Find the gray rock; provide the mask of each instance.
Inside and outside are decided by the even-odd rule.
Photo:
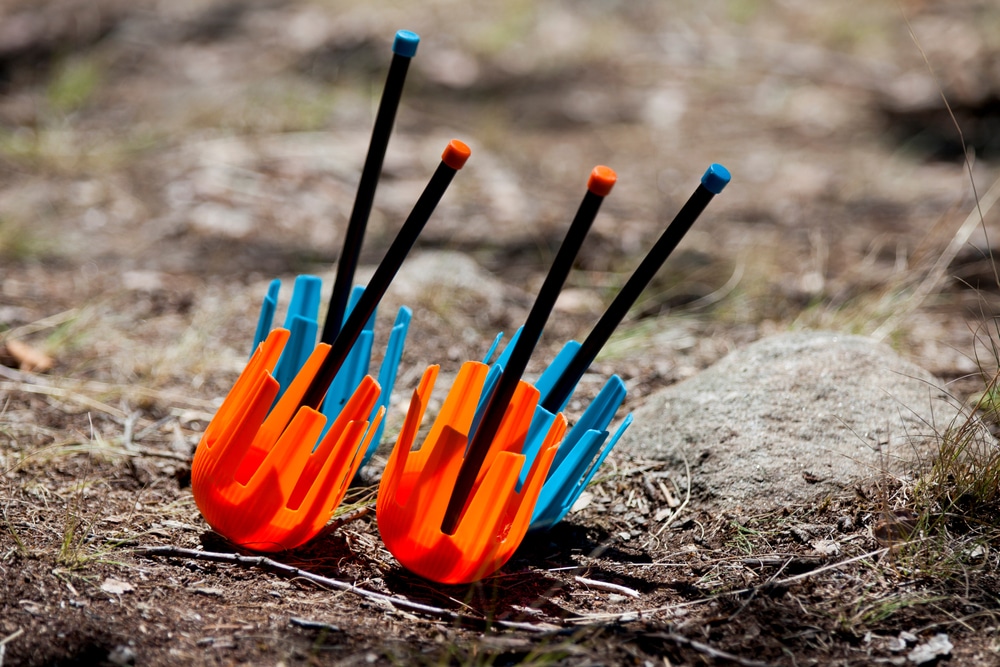
[[[899,471],[909,462],[932,452],[934,428],[941,430],[957,412],[934,377],[884,346],[862,337],[822,332],[784,334],[768,338],[733,353],[696,376],[650,396],[635,413],[635,421],[619,446],[641,455],[670,460],[682,471],[685,458],[691,467],[693,495],[712,504],[743,509],[767,509],[837,493],[882,470]]]

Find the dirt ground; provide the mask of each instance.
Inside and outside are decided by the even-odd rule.
[[[0,665],[331,664],[998,664],[997,534],[958,520],[912,547],[898,539],[911,519],[911,479],[873,478],[850,494],[803,506],[719,511],[690,496],[684,471],[614,453],[588,493],[589,502],[546,535],[531,536],[500,573],[472,586],[438,586],[406,573],[381,544],[373,512],[374,484],[402,418],[403,400],[430,362],[453,375],[463,360],[481,358],[495,333],[521,324],[595,164],[609,164],[619,173],[528,371],[536,374],[565,339],[583,335],[712,162],[725,164],[734,176],[645,294],[581,385],[585,398],[612,372],[626,380],[630,410],[651,392],[695,374],[736,347],[787,329],[830,329],[876,336],[947,382],[959,403],[980,390],[997,363],[990,344],[999,283],[991,259],[1000,158],[1000,12],[993,3],[970,0],[882,2],[514,2],[346,3],[339,0],[7,1],[0,4],[0,203],[0,507]],[[421,34],[361,257],[363,275],[376,264],[451,137],[466,140],[474,151],[416,246],[413,261],[447,250],[479,267],[474,278],[447,290],[394,287],[386,306],[411,305],[414,315],[383,447],[365,478],[351,489],[343,517],[313,542],[266,562],[207,556],[241,553],[207,528],[190,495],[190,460],[199,437],[247,358],[259,303],[270,279],[310,271],[331,280],[388,61],[392,34],[401,27]]]

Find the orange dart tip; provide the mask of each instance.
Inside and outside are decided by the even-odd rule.
[[[589,178],[587,187],[590,192],[602,197],[609,195],[616,182],[617,176],[614,170],[606,166],[598,165],[592,171]]]
[[[538,390],[525,382],[519,384],[484,461],[469,500],[453,534],[445,534],[440,528],[466,449],[469,432],[488,371],[486,364],[468,361],[464,363],[428,435],[418,450],[411,450],[432,391],[439,367],[429,366],[413,396],[403,427],[380,482],[376,508],[379,531],[387,548],[404,567],[421,576],[440,583],[455,584],[474,582],[496,571],[508,561],[527,532],[537,499],[566,428],[566,419],[560,414],[556,417],[520,491],[515,490],[525,457],[521,452],[538,399]]]
[[[380,391],[377,381],[366,375],[321,441],[313,448],[328,418],[310,407],[298,407],[301,398],[331,346],[320,343],[272,410],[279,387],[272,374],[290,333],[284,329],[275,329],[258,348],[202,436],[192,464],[192,490],[197,505],[210,526],[233,543],[260,551],[277,551],[294,548],[315,536],[329,520],[361,463],[362,456],[384,413],[383,407],[368,424]]]
[[[471,150],[467,144],[457,139],[452,139],[448,144],[441,157],[442,162],[453,169],[460,170],[471,155]]]

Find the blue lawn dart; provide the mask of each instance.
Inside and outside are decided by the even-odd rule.
[[[541,395],[522,451],[531,462],[537,454],[543,438],[556,414],[565,408],[577,384],[633,304],[715,195],[720,194],[732,178],[723,165],[713,164],[705,172],[698,187],[672,221],[623,287],[583,343],[568,341],[534,385]],[[633,420],[628,414],[612,435],[608,427],[625,398],[626,392],[624,382],[614,374],[586,409],[580,419],[565,436],[557,452],[535,507],[529,530],[534,532],[547,530],[564,518]],[[491,367],[483,393],[487,397],[500,374],[517,338],[517,333]],[[495,339],[483,362],[489,363],[499,345],[502,334]],[[523,469],[530,469],[530,462]]]
[[[352,286],[367,223],[410,61],[415,56],[420,37],[413,32],[401,30],[396,33],[392,47],[393,55],[379,107],[340,257],[320,342],[332,344],[365,289],[361,286]],[[290,336],[275,369],[275,378],[280,384],[279,399],[314,350],[317,342],[322,284],[320,277],[300,274],[295,280],[291,298],[284,322],[284,328],[289,330]],[[376,314],[372,314],[331,385],[320,411],[328,417],[327,429],[368,373],[371,361]],[[397,313],[378,374],[381,392],[371,417],[389,404],[412,313],[405,305]],[[270,283],[262,305],[251,350],[256,350],[271,331],[282,281],[276,279]],[[385,424],[384,420],[379,422],[362,459],[362,467],[370,460],[380,440]]]

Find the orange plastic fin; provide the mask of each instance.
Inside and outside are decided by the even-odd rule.
[[[211,477],[219,477],[227,482],[235,478],[236,471],[247,452],[260,425],[266,417],[268,407],[277,394],[278,384],[270,375],[265,374],[257,376],[252,384],[245,385],[246,392],[243,397],[243,401],[232,408],[233,419],[217,432],[216,444],[205,453],[204,474]]]
[[[325,416],[314,410],[306,408],[299,410],[261,464],[260,469],[255,472],[255,477],[265,471],[277,471],[277,487],[271,489],[270,493],[278,493],[282,499],[288,499],[301,478],[304,469],[307,465],[312,451],[312,443],[316,442],[326,422]]]
[[[277,404],[273,407],[258,436],[258,443],[275,442],[281,433],[296,413],[301,398],[331,346],[322,343],[317,345],[295,377],[291,384],[285,389]]]
[[[321,490],[322,484],[315,484],[322,470],[329,471],[334,468],[338,470],[349,469],[349,457],[355,453],[368,422],[350,422],[345,429],[339,431],[331,429],[316,449],[307,456],[287,505],[290,510],[298,510],[307,496],[311,496],[309,506]],[[350,479],[345,474],[344,479]],[[311,410],[309,407],[302,410]]]
[[[253,354],[203,434],[200,446],[211,448],[222,429],[232,422],[239,407],[244,401],[252,383],[263,374],[272,372],[288,339],[289,334],[288,330],[279,328],[272,331]]]
[[[427,441],[433,441],[445,424],[467,436],[474,418],[478,400],[483,388],[488,370],[488,366],[479,362],[470,361],[463,363],[449,392],[427,437]]]

